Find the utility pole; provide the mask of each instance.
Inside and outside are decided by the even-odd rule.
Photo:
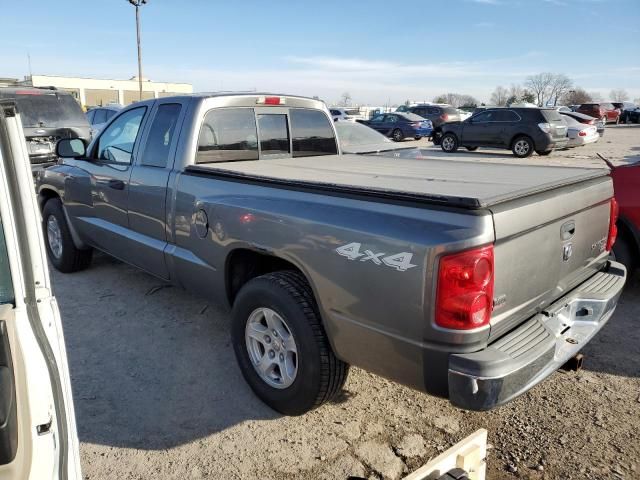
[[[138,70],[139,92],[139,100],[142,100],[142,73],[141,50],[141,40],[140,29],[139,10],[141,6],[147,3],[147,0],[126,0],[135,7],[136,21],[137,45]]]

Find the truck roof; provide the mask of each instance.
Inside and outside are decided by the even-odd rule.
[[[587,180],[608,175],[608,169],[595,169],[525,165],[508,165],[495,163],[442,160],[420,160],[351,155],[336,155],[319,157],[290,158],[205,164],[187,167],[188,172],[231,177],[274,184],[287,187],[305,187],[327,191],[347,193],[360,193],[391,198],[426,202],[474,209],[485,208],[496,204]]]

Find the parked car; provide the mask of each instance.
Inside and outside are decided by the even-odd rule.
[[[53,295],[30,164],[24,130],[19,119],[22,111],[16,100],[0,100],[0,478],[8,480],[80,480],[84,478],[81,472],[78,438],[76,428],[72,391],[62,325],[58,303]],[[32,109],[27,111],[26,125],[31,124]],[[41,118],[52,119],[45,112]],[[43,102],[57,108],[58,104]]]
[[[86,113],[87,118],[91,127],[91,132],[92,136],[101,130],[117,112],[123,108],[122,105],[116,104],[110,104],[105,106],[93,108]]]
[[[433,125],[430,121],[412,113],[406,112],[403,113],[397,112],[382,114],[378,115],[369,120],[359,120],[359,122],[370,127],[397,142],[403,141],[406,138],[412,138],[417,140],[424,137],[429,137],[433,131]]]
[[[443,396],[459,407],[481,411],[508,402],[544,379],[584,347],[612,315],[626,278],[624,266],[607,258],[615,237],[612,182],[607,170],[407,159],[387,159],[362,155],[340,155],[331,114],[322,102],[300,97],[257,94],[202,94],[141,101],[124,109],[86,148],[81,140],[61,140],[56,147],[64,162],[39,174],[37,185],[49,260],[58,271],[71,272],[89,267],[94,247],[197,294],[232,306],[231,341],[242,373],[254,392],[274,410],[297,416],[334,398],[344,383],[351,364],[432,394]]]
[[[330,112],[332,116],[334,121],[342,120],[343,121],[352,121],[352,122],[356,121],[356,118],[360,118],[360,113],[358,109],[349,109],[338,107],[331,107]]]
[[[620,119],[620,111],[614,107],[612,103],[586,103],[581,105],[577,111],[584,114],[597,118],[601,118],[604,123],[614,123],[618,124]]]
[[[57,160],[55,153],[55,143],[62,138],[80,138],[88,142],[91,136],[89,124],[79,104],[70,93],[59,90],[25,87],[15,88],[0,88],[0,99],[15,99],[20,112],[31,166],[34,172],[55,164]]]
[[[568,115],[563,115],[563,118],[567,126],[568,147],[575,147],[597,142],[600,137],[598,133],[597,128],[595,125],[586,124],[582,123]]]
[[[578,121],[583,124],[595,126],[599,135],[603,137],[605,130],[605,123],[601,119],[592,117],[591,116],[572,111],[559,111],[559,112],[564,118],[568,117]]]
[[[640,204],[638,200],[638,192],[640,188],[640,162],[616,166],[601,156],[610,168],[613,182],[615,197],[619,211],[616,224],[617,230],[617,239],[613,247],[612,256],[619,262],[625,265],[630,274],[640,266]]]
[[[459,109],[457,109],[460,121],[463,121],[472,116],[472,112],[467,110]]]
[[[430,120],[435,129],[444,123],[449,122],[461,121],[461,116],[457,108],[446,105],[418,105],[416,106],[409,107],[408,111],[426,119]]]
[[[401,146],[403,145],[392,141],[375,130],[367,126],[360,123],[350,122],[336,122],[335,126],[340,146],[341,152],[347,154],[364,154],[395,157],[396,158],[423,158],[420,148]]]
[[[634,104],[627,104],[624,109],[622,113],[621,122],[626,124],[633,123],[640,123],[640,107]]]
[[[455,152],[460,147],[464,147],[471,151],[475,151],[479,147],[510,149],[516,157],[523,158],[532,155],[534,151],[540,155],[549,155],[554,149],[566,147],[568,140],[566,136],[567,132],[567,127],[560,114],[555,109],[531,108],[499,108],[489,109],[479,112],[463,122],[456,122],[444,124],[433,133],[434,144],[440,144],[443,151],[450,153]]]

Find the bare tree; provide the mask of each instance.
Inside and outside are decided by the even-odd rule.
[[[539,74],[530,76],[526,78],[525,86],[532,91],[536,98],[538,106],[543,106],[546,102],[554,77],[553,73],[545,72]]]
[[[588,94],[591,98],[591,101],[594,102],[599,102],[603,101],[603,97],[602,96],[599,92],[595,91],[593,91],[588,93]]]
[[[520,101],[522,97],[524,91],[522,86],[518,84],[512,84],[509,88],[509,94],[510,98],[515,98],[514,102]]]
[[[570,91],[573,87],[573,81],[563,74],[556,74],[555,76],[554,74],[549,87],[549,101],[553,101],[553,106],[557,105],[560,98],[564,97],[568,91]]]
[[[576,88],[567,92],[562,98],[562,103],[566,105],[578,105],[591,102],[592,100],[591,96],[582,88],[576,87]]]
[[[341,96],[340,106],[346,106],[344,107],[350,106],[352,101],[352,97],[350,93],[348,92],[344,92]]]
[[[629,95],[627,91],[623,89],[613,89],[610,93],[610,97],[612,101],[619,102],[623,102],[628,100],[629,99]]]
[[[509,90],[502,86],[498,86],[491,95],[490,101],[492,105],[499,106],[505,106],[509,97]]]

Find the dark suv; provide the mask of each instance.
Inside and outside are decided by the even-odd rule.
[[[461,120],[460,114],[456,108],[450,106],[432,105],[418,105],[416,106],[408,107],[407,111],[413,113],[431,121],[434,129],[447,122],[453,122]]]
[[[531,108],[492,108],[475,114],[463,122],[444,123],[434,134],[434,144],[440,144],[443,151],[448,152],[455,152],[461,145],[472,151],[480,147],[511,149],[515,156],[521,158],[530,156],[534,151],[540,155],[548,155],[555,148],[561,148],[567,145],[567,127],[560,114],[555,109]]]
[[[42,88],[22,87],[24,88],[0,88],[0,99],[15,99],[20,114],[32,169],[34,172],[52,165],[56,163],[55,146],[57,141],[63,138],[81,138],[88,144],[91,137],[89,124],[80,106],[73,96],[67,92],[57,90]]]

